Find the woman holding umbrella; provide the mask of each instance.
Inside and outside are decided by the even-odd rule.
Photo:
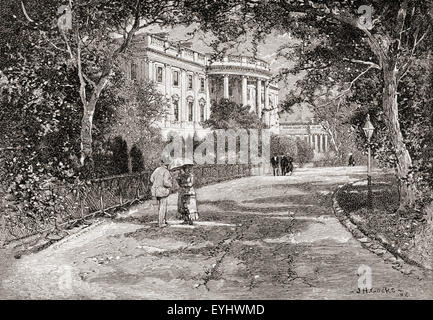
[[[192,225],[194,220],[198,220],[199,218],[196,201],[196,194],[195,190],[193,186],[194,182],[193,167],[193,163],[190,161],[186,161],[181,164],[179,162],[176,167],[173,168],[173,170],[179,170],[178,174],[176,178],[178,184],[180,188],[178,194],[178,212],[181,216],[184,221],[183,224],[187,224]]]

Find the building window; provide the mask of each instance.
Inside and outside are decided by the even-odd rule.
[[[193,90],[193,75],[188,75],[188,90]]]
[[[136,80],[137,78],[137,67],[136,63],[133,62],[131,65],[131,80]]]
[[[174,121],[179,121],[179,100],[175,100],[173,101],[174,111]]]
[[[200,91],[203,92],[205,91],[205,80],[204,78],[200,78]]]
[[[188,121],[192,122],[193,120],[193,105],[194,105],[193,101],[188,101]]]
[[[178,85],[179,87],[179,72],[177,71],[173,71],[173,86],[177,87]]]
[[[205,112],[205,101],[201,101],[200,104],[200,122],[204,122],[205,120],[205,116],[204,118]]]
[[[162,66],[158,66],[156,70],[156,80],[158,83],[162,83],[163,81],[163,68]]]

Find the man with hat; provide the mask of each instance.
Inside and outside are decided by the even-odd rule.
[[[170,173],[167,168],[171,160],[167,157],[163,157],[161,161],[161,165],[155,169],[150,178],[152,185],[151,189],[152,197],[156,198],[158,202],[159,214],[159,220],[158,218],[159,226],[162,228],[167,226],[166,218],[167,210],[168,197],[170,192],[170,188],[172,188],[172,178]]]

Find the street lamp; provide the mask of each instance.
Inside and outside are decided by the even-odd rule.
[[[372,200],[371,179],[371,138],[373,134],[375,129],[373,125],[370,120],[370,116],[371,115],[367,114],[366,122],[365,123],[363,129],[365,135],[367,139],[368,145],[368,166],[367,170],[368,192],[368,204],[370,209],[372,209]]]

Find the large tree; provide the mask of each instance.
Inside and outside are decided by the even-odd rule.
[[[297,66],[298,71],[304,70],[310,73],[305,84],[306,96],[313,96],[316,87],[323,85],[328,87],[339,86],[338,99],[352,93],[359,80],[366,79],[364,97],[371,99],[373,93],[379,103],[386,128],[387,137],[393,150],[396,171],[401,182],[400,187],[401,205],[413,204],[416,198],[416,188],[412,178],[413,161],[401,125],[401,106],[403,102],[400,95],[405,78],[410,75],[416,62],[427,58],[430,44],[433,38],[432,27],[432,3],[413,0],[382,0],[370,1],[368,7],[361,1],[352,0],[338,1],[329,0],[319,1],[309,1],[271,0],[263,2],[252,2],[248,15],[256,17],[251,27],[256,31],[257,40],[275,28],[289,32],[302,41],[295,54],[299,59]],[[370,103],[362,98],[362,91],[358,90],[357,102]]]
[[[106,0],[85,0],[69,1],[64,4],[60,1],[50,0],[37,1],[29,0],[21,3],[14,16],[23,29],[27,29],[31,33],[32,43],[27,45],[35,45],[41,49],[61,57],[75,73],[78,81],[76,88],[80,98],[82,112],[80,128],[80,161],[82,165],[85,159],[92,157],[92,133],[95,110],[102,94],[109,84],[121,56],[125,54],[135,35],[139,31],[154,25],[163,26],[182,22],[184,15],[180,14],[182,8],[181,1],[141,0],[110,1]],[[63,85],[72,85],[67,79]]]

